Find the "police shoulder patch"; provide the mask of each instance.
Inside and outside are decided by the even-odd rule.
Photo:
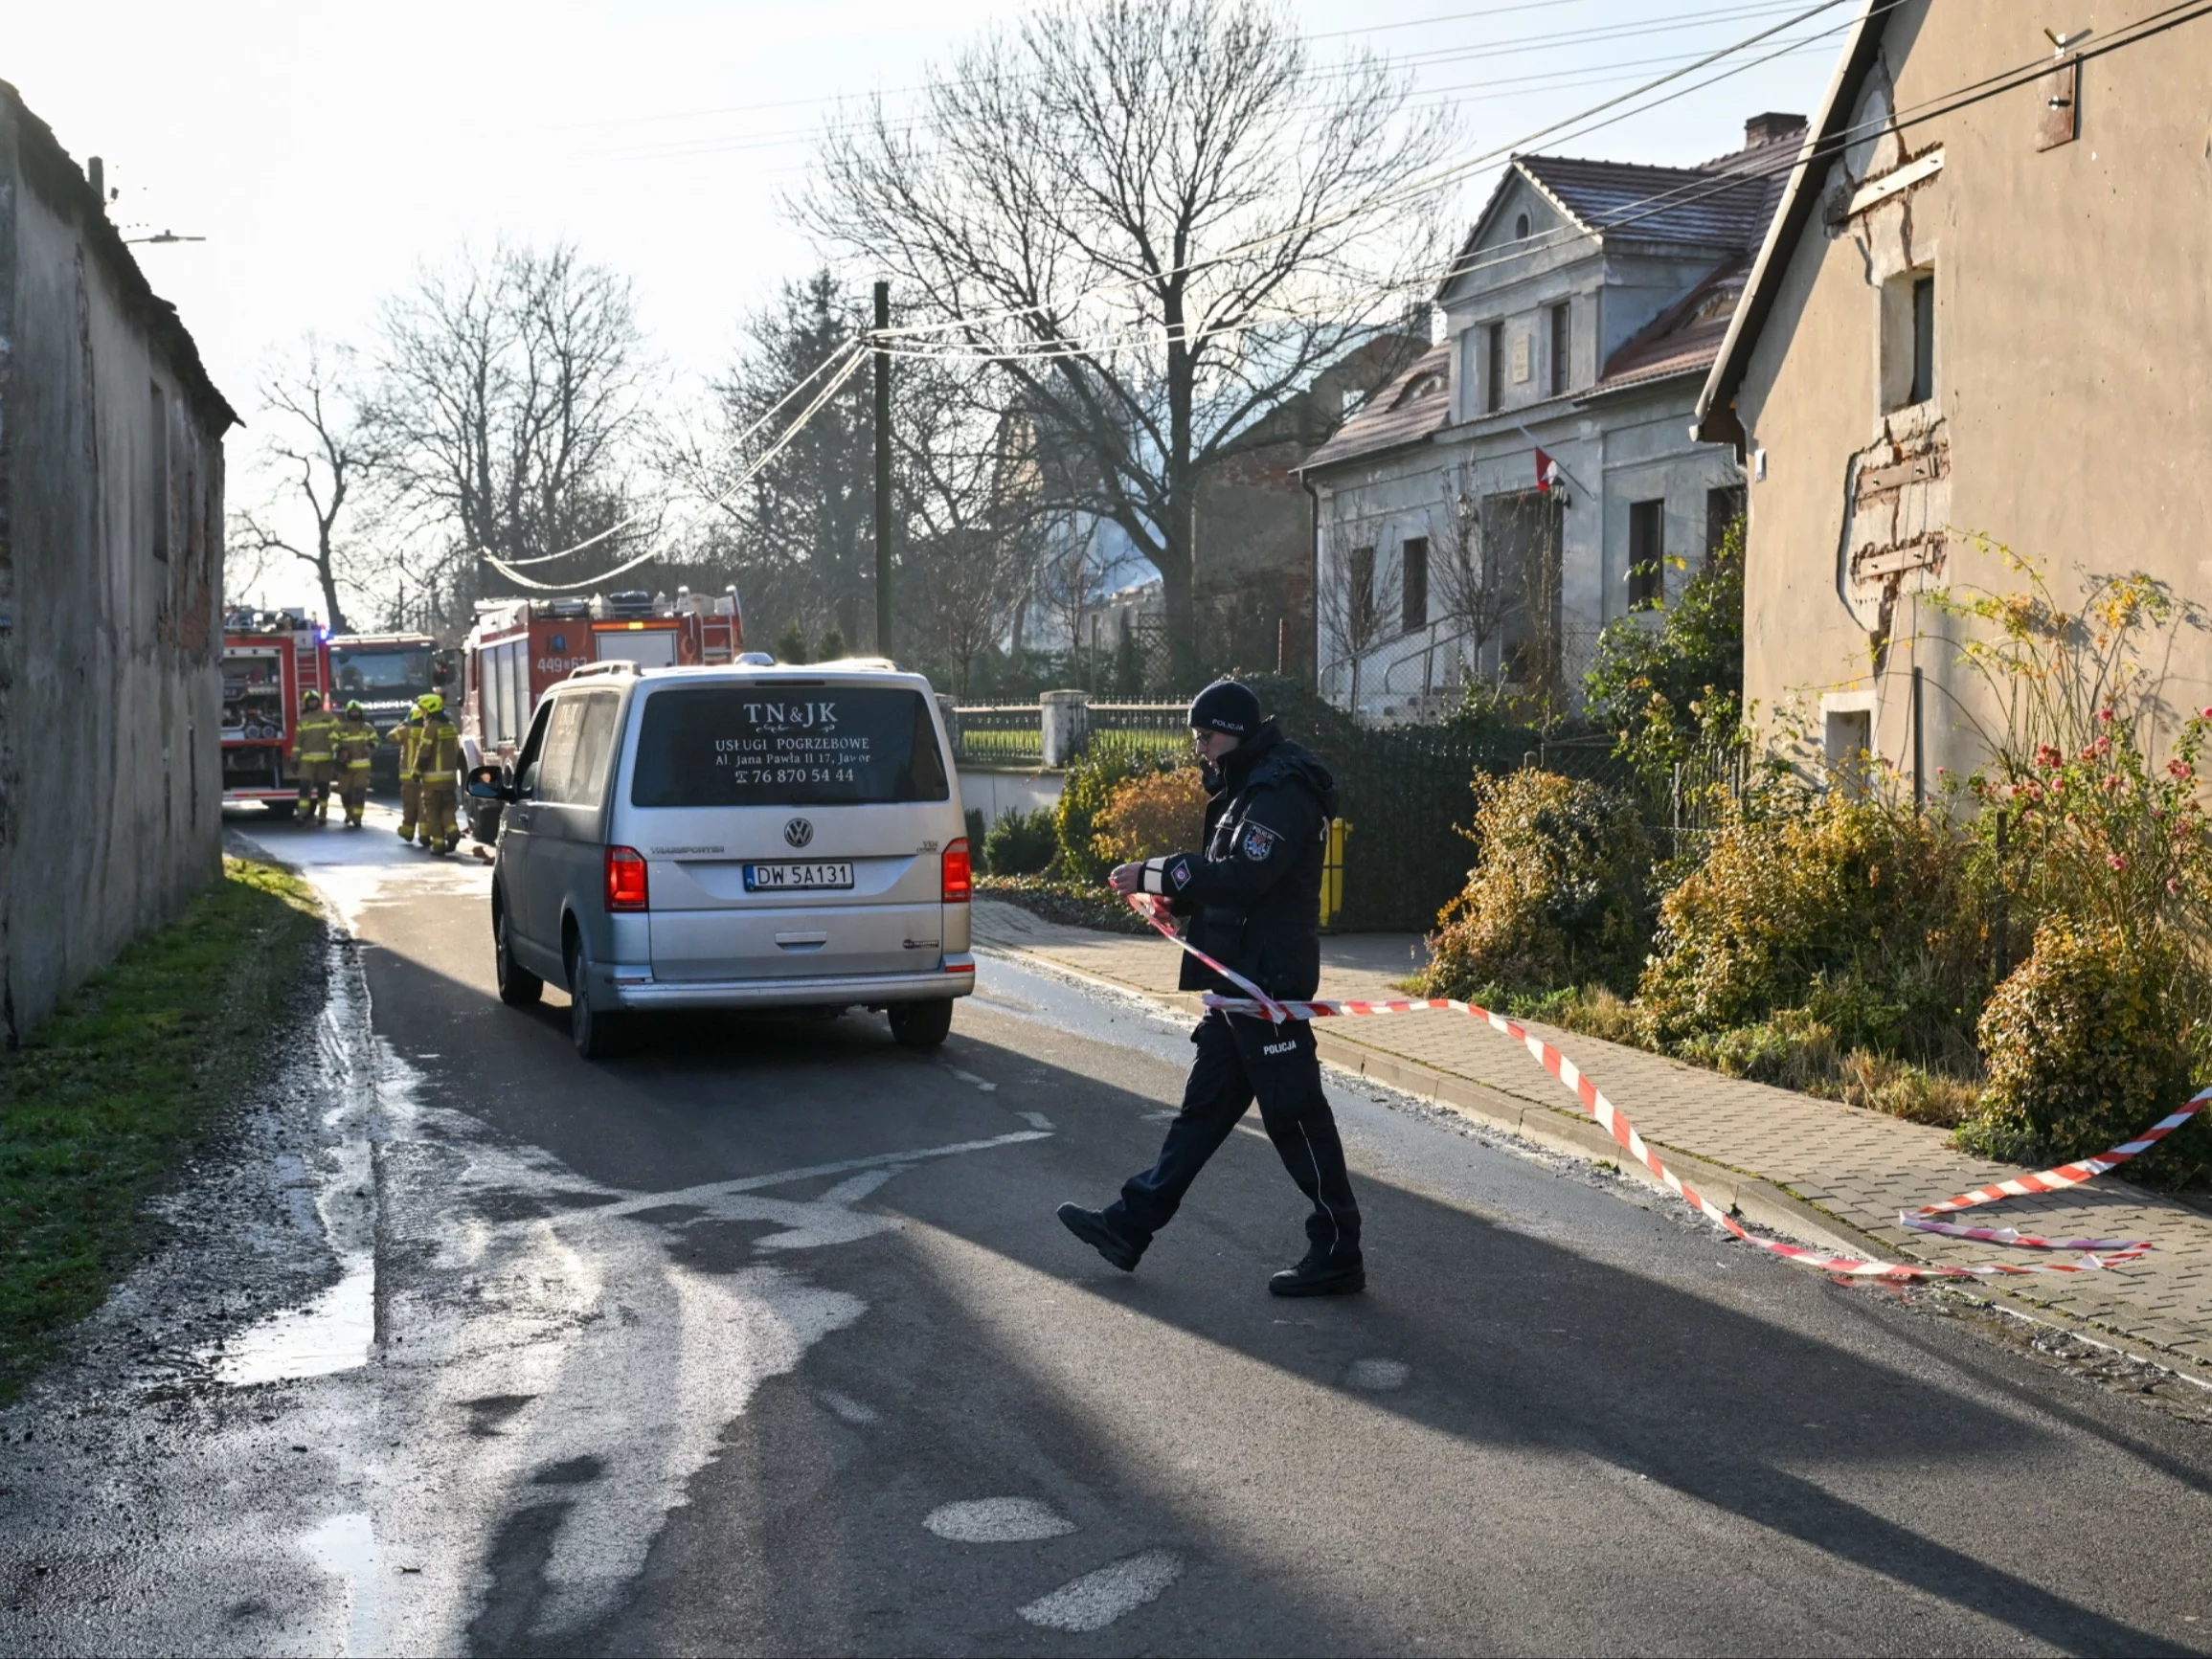
[[[1180,889],[1187,885],[1192,876],[1188,858],[1177,858],[1168,867],[1169,875],[1176,887]]]
[[[1277,838],[1275,832],[1262,825],[1254,823],[1247,825],[1244,841],[1244,850],[1247,857],[1255,862],[1263,862],[1271,856],[1277,842]]]

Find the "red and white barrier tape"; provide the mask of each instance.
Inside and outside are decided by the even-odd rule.
[[[1498,1032],[1521,1042],[1538,1064],[1569,1088],[1596,1122],[1671,1191],[1740,1240],[1787,1260],[1840,1275],[1881,1279],[1975,1278],[2092,1271],[2143,1257],[2154,1245],[2143,1240],[2047,1240],[2008,1229],[1972,1228],[1931,1219],[2008,1199],[2062,1190],[2106,1173],[2157,1144],[2212,1102],[2212,1087],[2201,1091],[2137,1137],[2094,1157],[1987,1186],[1899,1215],[1903,1225],[1926,1232],[2029,1248],[2084,1251],[2082,1261],[2024,1264],[1992,1263],[1968,1267],[1909,1265],[1859,1259],[1758,1237],[1667,1169],[1628,1120],[1571,1061],[1515,1021],[1473,1004],[1447,998],[1320,1001],[1272,998],[1249,979],[1187,942],[1167,924],[1165,904],[1154,895],[1136,894],[1131,905],[1164,937],[1248,995],[1242,998],[1207,994],[1202,1000],[1209,1010],[1249,1015],[1275,1021],[1450,1010],[1482,1020]]]

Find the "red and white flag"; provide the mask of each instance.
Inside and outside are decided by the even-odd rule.
[[[1558,462],[1547,455],[1540,446],[1534,450],[1538,490],[1547,492],[1563,481],[1564,473]]]

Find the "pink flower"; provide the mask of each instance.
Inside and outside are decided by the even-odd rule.
[[[2108,774],[2103,780],[2104,787],[2109,792],[2115,792],[2124,788],[2123,780],[2117,774]]]
[[[2170,896],[2178,895],[2178,881],[2170,876],[2164,884],[2165,889]]]
[[[2124,855],[2114,854],[2109,854],[2107,862],[2111,868],[2116,871],[2126,870],[2129,862]]]
[[[2063,756],[2058,749],[2048,743],[2038,745],[2035,758],[2037,766],[2048,769],[2056,768],[2063,763]],[[2212,719],[2212,709],[2206,709],[2206,719]]]
[[[2099,722],[2110,724],[2115,717],[2115,710],[2109,706],[2100,709],[2098,713]]]
[[[2169,760],[2167,770],[2171,775],[2178,779],[2188,778],[2193,775],[2193,767],[2188,763],[2178,758]]]

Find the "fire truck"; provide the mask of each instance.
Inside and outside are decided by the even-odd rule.
[[[276,817],[292,817],[297,805],[297,779],[290,755],[303,696],[311,689],[329,698],[329,661],[327,632],[302,610],[262,611],[237,609],[226,612],[222,663],[221,742],[223,799],[226,803],[263,802]]]
[[[336,707],[357,700],[381,739],[405,719],[418,697],[433,691],[445,692],[447,677],[434,638],[423,634],[339,635],[328,641],[329,675]],[[397,788],[397,749],[380,741],[372,760],[372,783],[376,789]]]
[[[720,594],[696,594],[680,587],[674,598],[633,592],[580,598],[485,600],[477,604],[475,623],[463,648],[459,720],[466,767],[492,763],[512,768],[538,701],[551,686],[588,663],[621,659],[650,666],[729,663],[744,649],[742,609],[734,587]],[[498,807],[470,802],[472,834],[487,842],[496,835]]]

